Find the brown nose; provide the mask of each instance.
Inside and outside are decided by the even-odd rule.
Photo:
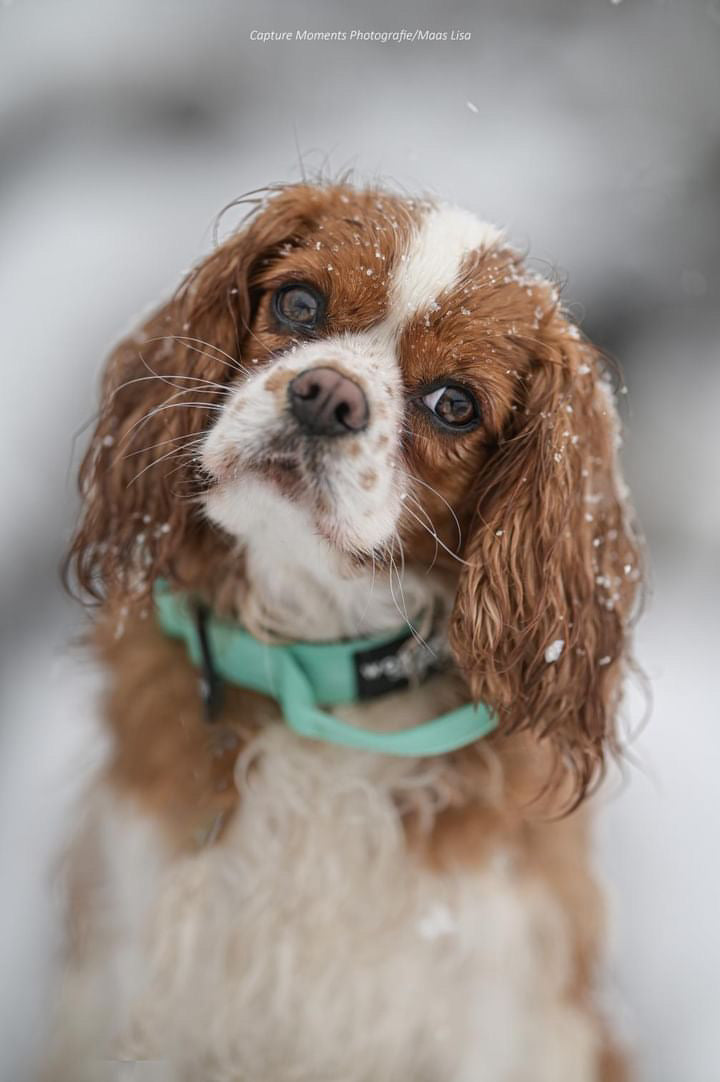
[[[367,425],[369,417],[369,407],[364,393],[357,383],[329,366],[307,369],[291,381],[288,390],[290,408],[305,433],[316,436],[335,436],[362,431]]]

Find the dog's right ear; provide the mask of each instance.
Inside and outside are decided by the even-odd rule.
[[[196,498],[203,484],[193,453],[220,408],[229,385],[243,377],[243,349],[252,324],[255,303],[254,286],[257,274],[276,258],[282,246],[300,244],[316,219],[320,191],[302,184],[281,188],[254,211],[246,227],[232,236],[189,273],[173,297],[112,351],[104,372],[99,417],[80,471],[81,517],[66,560],[66,582],[94,599],[120,594],[144,595],[157,576],[177,577],[178,559],[201,549],[207,530]]]

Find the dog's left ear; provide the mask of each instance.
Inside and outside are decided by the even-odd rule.
[[[478,504],[452,620],[451,637],[454,651],[475,699],[486,702],[496,713],[501,731],[529,730],[551,742],[562,780],[572,779],[574,797],[578,800],[601,773],[605,752],[617,748],[615,716],[628,640],[628,627],[641,574],[639,545],[631,524],[617,463],[618,425],[610,384],[598,355],[555,308],[533,344],[533,358],[519,382],[518,397],[509,429],[478,480]]]

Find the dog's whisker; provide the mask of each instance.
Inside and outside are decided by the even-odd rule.
[[[264,352],[267,348],[265,344],[254,331],[250,325],[244,322],[243,323],[243,329],[247,335],[254,339],[261,347]]]
[[[151,373],[150,375],[135,377],[120,384],[113,390],[112,394],[114,398],[119,392],[132,385],[153,380],[157,380],[172,386],[177,390],[192,389],[177,387],[172,381],[192,382],[196,384],[201,384],[218,392],[227,393],[229,389],[226,385],[198,377],[176,373],[168,375],[154,372],[146,363],[142,355],[141,358]]]
[[[234,372],[238,372],[245,375],[249,375],[250,371],[242,362],[237,361],[230,363],[200,348],[192,343],[184,342],[183,344],[185,348],[192,351],[203,357],[207,357],[215,363],[219,364],[229,369]]]
[[[389,576],[388,583],[391,596],[394,605],[403,622],[412,630],[412,628],[406,613],[400,608],[394,591],[392,575],[395,568],[394,559],[392,549],[388,550],[389,572]]]
[[[412,509],[405,503],[405,507],[407,511],[437,542],[443,550],[457,562],[467,567],[472,567],[473,565],[458,555],[446,545],[434,530],[430,530],[428,527]]]
[[[156,410],[160,408],[160,404],[145,413],[132,424],[122,435],[119,441],[118,448],[118,452],[111,464],[111,468],[115,466],[124,456],[119,451],[126,446],[129,441],[134,440],[141,429],[154,415]],[[172,403],[181,396],[190,392],[192,387],[177,391],[166,399],[164,405],[168,405]],[[136,429],[139,431],[134,435]]]
[[[433,441],[429,437],[410,428],[407,424],[403,423],[401,426],[401,431],[414,440],[418,439],[422,440],[432,445]]]
[[[426,529],[432,535],[435,544],[433,558],[426,572],[428,574],[432,571],[437,561],[439,553],[439,544],[434,524],[429,514],[417,498],[408,492],[407,498],[412,499],[418,509],[425,517],[429,525]]]
[[[169,334],[153,337],[147,341],[176,341],[185,344],[187,348],[192,349],[199,354],[220,362],[220,357],[224,358],[230,363],[225,366],[247,373],[247,369],[239,360],[216,345],[203,339],[188,335]],[[221,356],[216,358],[206,350],[213,350]],[[206,347],[203,351],[198,346]]]
[[[140,425],[147,423],[150,419],[169,409],[175,409],[182,408],[207,410],[211,411],[222,412],[223,406],[216,404],[204,402],[174,402],[169,400],[164,403],[154,408],[137,421],[128,429],[123,439],[127,439],[132,432]],[[185,391],[178,392],[173,398],[177,397],[181,394],[190,392],[192,388]]]
[[[391,539],[391,546],[388,553],[390,566],[390,572],[388,583],[393,602],[399,614],[410,631],[417,643],[426,649],[431,649],[408,616],[402,581],[394,556],[394,548],[396,539],[403,554],[402,559],[404,564],[404,553],[399,535],[395,532]],[[393,571],[395,572],[402,601],[402,609],[398,603],[392,584],[392,577]]]
[[[156,407],[141,417],[124,433],[119,442],[118,453],[111,464],[111,468],[128,456],[121,454],[121,449],[138,437],[143,427],[158,414],[168,409],[187,408],[221,412],[223,407],[215,404],[202,402],[183,403],[171,401],[188,391],[180,391],[173,395],[170,400]],[[205,431],[185,434],[189,436],[204,437]]]
[[[370,550],[372,573],[370,586],[366,603],[364,608],[360,616],[360,621],[363,622],[369,610],[373,597],[376,579],[376,557],[374,549]]]
[[[455,511],[448,501],[439,491],[422,479],[413,474],[408,472],[408,477],[413,481],[423,486],[436,496],[444,505],[449,511],[455,524],[458,536],[458,552],[462,547],[462,532],[459,520]],[[430,520],[434,530],[434,523]],[[422,506],[418,499],[417,504]]]
[[[130,451],[122,458],[123,461],[158,448],[173,443],[177,443],[180,441],[186,441],[186,446],[188,442],[197,441],[199,445],[205,439],[205,433],[186,433],[174,437],[163,440],[136,450]]]
[[[194,344],[194,340],[187,340],[179,336],[169,335],[146,340],[149,342],[167,340],[170,341],[177,341],[182,347],[195,353],[202,357],[206,357],[213,362],[231,370],[246,375],[250,374],[250,370],[240,362],[235,360],[231,363],[218,356],[214,355]]]
[[[129,487],[149,470],[174,456],[178,455],[185,460],[181,464],[183,465],[192,460],[194,456],[189,455],[185,446],[173,448],[168,452],[147,464],[128,481],[126,487]]]
[[[158,378],[163,382],[166,382],[173,386],[170,377],[167,377],[163,374],[157,373],[147,361],[142,352],[139,349],[138,354],[144,366],[150,373]],[[212,386],[214,381],[204,381]],[[223,385],[215,384],[215,386],[221,386]],[[191,379],[195,377],[188,377]]]

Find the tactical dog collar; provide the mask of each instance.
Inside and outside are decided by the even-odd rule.
[[[411,643],[412,634],[403,630],[392,635],[318,643],[298,642],[278,645],[262,642],[238,625],[218,618],[185,595],[173,592],[166,582],[158,580],[154,587],[156,617],[161,628],[169,635],[184,641],[191,660],[202,671],[201,686],[208,721],[214,719],[221,705],[223,680],[268,695],[278,702],[286,724],[303,737],[396,756],[425,757],[450,752],[483,738],[497,725],[486,705],[469,703],[425,723],[398,731],[380,732],[357,728],[318,708],[368,700],[415,684],[439,668],[434,651]]]

